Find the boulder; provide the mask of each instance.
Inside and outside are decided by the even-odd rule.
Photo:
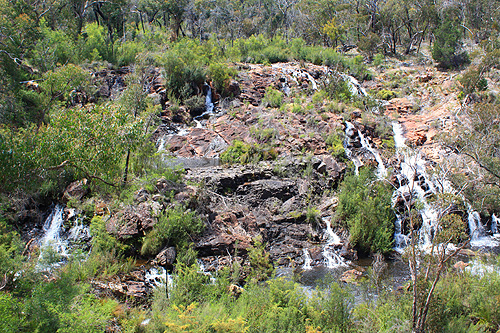
[[[173,267],[171,266],[175,263],[176,255],[176,251],[175,247],[168,247],[159,252],[154,261],[154,264],[157,264],[164,267]]]
[[[85,177],[84,179],[73,182],[69,185],[66,188],[63,194],[63,199],[61,200],[65,203],[66,203],[71,200],[75,200],[80,201],[89,191],[89,190],[87,185],[88,181]]]

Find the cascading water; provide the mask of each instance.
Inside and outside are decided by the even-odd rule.
[[[378,179],[384,179],[387,175],[387,170],[381,157],[377,149],[373,148],[366,137],[362,133],[359,129],[356,129],[354,125],[346,120],[346,141],[344,145],[347,157],[354,162],[355,170],[355,174],[358,175],[359,173],[359,167],[363,165],[363,164],[358,157],[354,155],[352,151],[349,147],[349,139],[351,139],[357,134],[362,148],[370,152],[374,157],[377,162],[377,172],[376,174]]]
[[[46,220],[43,227],[44,233],[43,237],[40,241],[40,258],[43,258],[44,254],[46,254],[48,249],[52,249],[54,252],[59,254],[63,256],[67,256],[66,247],[67,249],[67,242],[61,238],[61,231],[64,220],[63,218],[64,206],[57,205],[52,211]]]
[[[492,215],[491,230],[492,234],[496,237],[500,236],[498,233],[498,219],[495,214]]]
[[[208,113],[212,113],[214,109],[214,105],[213,101],[212,90],[210,86],[211,85],[206,84],[207,88],[207,91],[205,101],[206,112]]]
[[[488,235],[486,229],[482,223],[481,218],[479,213],[475,211],[469,206],[468,213],[468,223],[470,235],[470,242],[471,246],[476,247],[495,247],[499,245],[498,240],[495,240],[495,234],[497,234],[497,219],[495,215],[492,216],[491,229],[492,236]]]
[[[428,203],[427,197],[438,192],[437,187],[429,178],[426,172],[425,162],[418,152],[411,152],[406,145],[402,127],[399,123],[393,122],[394,139],[397,153],[404,158],[401,164],[401,171],[398,179],[400,183],[400,187],[395,191],[393,198],[394,205],[400,197],[405,201],[405,196],[411,198],[414,194],[423,207],[420,211],[422,219],[422,226],[419,233],[420,237],[420,245],[424,247],[429,247],[435,234],[439,216],[439,212]],[[469,204],[468,211],[468,221],[470,236],[470,245],[480,247],[491,247],[499,245],[492,237],[487,235],[486,231],[481,221],[479,213],[473,210]],[[398,214],[395,226],[395,249],[401,251],[408,245],[410,240],[408,235],[404,235],[402,228],[402,217]],[[442,191],[453,193],[453,189],[447,180],[442,180],[440,183],[442,187]]]
[[[43,227],[44,233],[39,242],[40,246],[40,252],[38,268],[41,269],[49,269],[52,267],[62,264],[70,254],[70,250],[75,244],[88,241],[91,237],[89,228],[81,223],[78,219],[76,223],[69,231],[65,233],[64,222],[64,207],[60,205],[56,205],[56,206],[46,220]]]
[[[310,255],[308,249],[304,248],[303,250],[304,256],[304,262],[303,269],[306,270],[311,270],[312,268],[311,263],[312,265],[312,260]]]
[[[398,122],[392,122],[393,128],[396,151],[402,159],[400,176],[398,178],[401,186],[394,192],[393,202],[395,203],[398,198],[406,198],[415,195],[423,207],[420,211],[422,219],[422,226],[420,230],[420,244],[426,248],[430,245],[434,234],[438,218],[438,213],[427,201],[427,197],[436,192],[434,185],[428,178],[425,167],[425,162],[418,152],[411,152],[406,145],[402,127]],[[408,245],[409,237],[403,233],[402,226],[402,217],[398,214],[395,226],[395,250],[401,250]]]
[[[350,75],[344,74],[340,74],[340,75],[344,81],[348,82],[350,92],[355,96],[359,95],[363,96],[367,96],[367,92],[366,91],[359,83],[355,78]]]
[[[364,136],[358,128],[358,133],[362,147],[370,151],[375,158],[378,164],[377,168],[377,172],[376,174],[378,179],[382,179],[386,177],[387,175],[387,171],[385,167],[384,163],[379,153],[376,149],[372,147],[368,141]]]
[[[355,174],[359,176],[359,169],[363,164],[359,158],[355,155],[354,155],[352,150],[348,147],[350,146],[349,140],[355,136],[356,130],[353,124],[349,122],[346,122],[346,128],[345,132],[346,136],[346,139],[344,143],[344,149],[348,158],[352,161],[355,167]]]
[[[337,252],[336,248],[342,245],[341,239],[338,235],[333,232],[331,225],[331,216],[322,218],[326,225],[326,232],[327,242],[323,249],[323,256],[325,259],[325,263],[326,267],[331,268],[337,268],[343,266],[347,266],[347,263],[341,255]]]

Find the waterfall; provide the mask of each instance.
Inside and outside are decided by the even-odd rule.
[[[497,219],[495,215],[492,216],[491,231],[493,233],[493,237],[488,235],[481,220],[480,214],[472,209],[470,205],[468,207],[468,223],[470,235],[470,242],[471,246],[478,247],[494,247],[499,245],[498,241],[493,238],[497,232]]]
[[[363,164],[359,158],[353,154],[353,152],[349,147],[349,141],[354,135],[355,128],[353,124],[347,121],[346,122],[346,128],[345,132],[346,136],[346,139],[344,143],[344,149],[348,158],[352,161],[355,167],[355,174],[359,176],[359,169]]]
[[[362,147],[368,150],[375,158],[378,164],[377,168],[377,172],[376,174],[378,179],[382,179],[386,177],[387,175],[387,171],[384,164],[382,159],[379,153],[375,148],[371,147],[370,143],[368,141],[364,136],[358,128],[358,133]]]
[[[491,229],[491,231],[493,235],[497,235],[498,233],[498,219],[494,213],[492,216]]]
[[[61,231],[64,220],[63,218],[64,206],[57,205],[52,211],[46,220],[43,227],[44,233],[43,237],[40,241],[40,258],[42,258],[48,249],[52,249],[54,252],[63,256],[67,256],[67,241],[62,239],[61,235]]]
[[[91,237],[89,227],[82,224],[81,218],[77,218],[74,226],[70,228],[68,232],[65,232],[64,223],[64,207],[60,205],[56,205],[45,221],[43,228],[44,233],[39,242],[40,250],[39,261],[37,265],[37,270],[46,270],[61,265],[70,256],[72,247],[82,243],[87,244]]]
[[[206,84],[207,90],[205,102],[206,112],[204,113],[212,113],[214,109],[214,105],[212,97],[212,90],[210,86],[211,85]]]
[[[327,242],[323,249],[323,256],[325,259],[325,263],[326,267],[331,268],[337,268],[343,266],[347,266],[347,263],[341,255],[337,253],[335,247],[342,245],[341,239],[337,234],[333,232],[331,225],[331,216],[322,218],[326,225],[326,232]]]
[[[304,257],[304,263],[303,268],[304,270],[308,270],[312,269],[311,262],[312,264],[312,260],[309,253],[309,252],[306,248],[303,249]]]
[[[340,75],[344,81],[348,82],[350,92],[355,96],[359,95],[363,96],[367,96],[367,92],[366,91],[353,76],[341,73]]]
[[[403,159],[401,163],[400,187],[395,191],[393,201],[396,202],[397,198],[401,197],[405,198],[405,195],[416,196],[418,200],[424,207],[419,211],[422,218],[422,226],[420,230],[420,242],[424,247],[428,247],[431,243],[435,231],[438,218],[438,211],[431,206],[427,201],[427,197],[437,192],[434,185],[428,178],[426,171],[425,162],[418,152],[409,151],[406,145],[402,127],[398,122],[392,122],[393,128],[396,151]],[[408,243],[408,236],[403,234],[401,223],[402,217],[398,215],[395,230],[396,249],[400,249]]]
[[[305,71],[305,74],[307,78],[308,78],[311,83],[313,91],[314,90],[318,90],[318,87],[316,81],[311,75],[309,72]]]
[[[356,129],[354,125],[348,121],[346,121],[346,131],[345,129],[346,137],[346,142],[344,143],[346,154],[349,159],[353,161],[355,168],[355,174],[358,175],[359,173],[359,167],[363,165],[357,156],[355,156],[350,148],[348,148],[349,143],[349,139],[353,137],[357,132],[358,138],[359,136],[361,146],[372,154],[377,162],[377,170],[376,174],[378,179],[384,179],[387,175],[387,171],[385,167],[384,163],[377,149],[373,148],[366,137],[363,135],[359,129]]]

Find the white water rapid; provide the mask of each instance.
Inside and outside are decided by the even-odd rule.
[[[410,150],[406,145],[402,127],[399,123],[393,122],[393,127],[396,150],[402,160],[401,163],[401,170],[398,176],[400,187],[394,192],[393,203],[396,204],[397,200],[411,200],[411,196],[416,196],[416,198],[423,206],[420,211],[422,219],[422,226],[419,232],[420,241],[419,243],[424,249],[430,246],[438,224],[439,212],[427,202],[429,196],[438,192],[438,186],[431,180],[426,171],[425,161],[421,156],[419,152]],[[493,214],[491,225],[491,233],[493,236],[488,235],[482,222],[479,213],[475,211],[468,204],[468,222],[470,237],[470,244],[474,247],[494,247],[499,245],[494,236],[497,232],[497,218]],[[408,245],[410,240],[409,235],[405,235],[402,229],[402,216],[398,214],[395,226],[395,249],[400,252]],[[442,191],[451,193],[455,192],[449,182],[445,178],[439,182]]]
[[[356,129],[354,125],[350,122],[346,120],[346,133],[347,139],[352,138],[357,134],[362,148],[370,152],[374,157],[377,162],[377,170],[376,175],[378,179],[384,179],[387,175],[387,170],[381,157],[380,154],[376,148],[372,147],[368,140],[362,133],[359,129]],[[355,169],[355,174],[358,175],[359,173],[359,167],[363,165],[363,164],[358,157],[354,155],[352,150],[348,146],[348,141],[344,144],[347,157],[354,163]]]
[[[396,122],[392,122],[394,138],[397,153],[402,160],[400,165],[401,169],[398,178],[400,186],[394,193],[393,200],[394,204],[399,198],[411,200],[411,197],[416,196],[416,198],[423,206],[420,210],[420,214],[422,218],[422,226],[419,233],[420,237],[420,244],[424,247],[430,246],[434,234],[438,219],[438,211],[431,206],[426,198],[436,192],[436,188],[427,174],[425,163],[419,152],[412,151],[406,146],[402,126]],[[402,228],[402,217],[398,214],[395,226],[395,250],[401,250],[408,245],[409,240],[409,236],[404,234]]]
[[[336,268],[344,266],[348,264],[344,259],[338,252],[337,248],[342,245],[341,239],[337,234],[333,232],[331,225],[331,216],[322,218],[326,225],[326,232],[327,242],[323,249],[323,256],[325,259],[325,263],[326,267],[331,268]]]
[[[312,260],[309,253],[308,249],[304,248],[303,250],[304,256],[304,262],[303,269],[306,270],[310,270],[312,269],[311,262],[312,264]]]
[[[77,219],[75,225],[66,232],[64,225],[64,207],[57,204],[45,221],[43,228],[44,233],[39,242],[40,248],[39,262],[37,265],[38,269],[43,270],[61,265],[71,253],[71,248],[76,244],[83,241],[88,241],[91,237],[89,228],[81,223],[81,220]]]

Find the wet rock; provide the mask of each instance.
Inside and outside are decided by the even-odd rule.
[[[228,87],[227,88],[227,95],[231,97],[236,97],[240,95],[241,91],[240,86],[238,82],[232,79]]]
[[[355,269],[350,269],[352,270],[345,271],[342,275],[340,279],[341,282],[348,283],[357,284],[361,278],[363,274],[363,273]]]
[[[73,182],[69,185],[66,188],[63,194],[63,202],[66,203],[71,200],[74,200],[79,201],[87,194],[89,190],[87,185],[88,181],[84,177],[84,179],[77,181]]]
[[[155,257],[154,264],[157,264],[163,267],[168,267],[170,268],[175,263],[176,255],[176,251],[175,247],[169,247],[165,248]]]
[[[143,202],[136,206],[129,206],[110,217],[106,224],[106,228],[108,232],[116,235],[121,240],[131,237],[135,237],[144,235],[144,233],[152,228],[157,222],[157,218],[161,211],[161,205],[156,202],[149,201],[147,202]]]
[[[139,203],[141,203],[146,201],[149,199],[150,195],[146,189],[142,188],[141,188],[134,193],[134,200]]]

